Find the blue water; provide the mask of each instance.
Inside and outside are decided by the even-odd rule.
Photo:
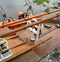
[[[26,11],[28,7],[29,6],[24,7],[25,1],[26,0],[0,0],[0,4],[3,8],[7,16],[8,17],[17,18],[17,14],[19,10],[20,11],[26,12]],[[30,0],[31,4],[32,5],[34,14],[37,14],[43,12],[44,8],[42,5],[36,5],[36,4],[31,1],[33,0]],[[3,21],[4,20],[2,16],[1,15],[0,13],[0,21]],[[54,1],[56,0],[51,0]],[[1,11],[1,7],[0,9]]]

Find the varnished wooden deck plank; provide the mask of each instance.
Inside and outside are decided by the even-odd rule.
[[[17,53],[23,54],[25,52],[33,48],[35,45],[30,46],[26,44],[23,44],[24,42],[20,40],[19,37],[13,38],[13,39],[8,39],[8,38],[11,38],[11,36],[8,37],[4,37],[5,39],[7,39],[8,42],[8,44],[10,48],[13,48],[13,49],[10,50],[12,51],[13,54],[16,55]],[[49,33],[47,35],[45,35],[39,39],[44,41],[46,39],[50,37],[53,37],[53,38],[57,36],[60,35],[59,33],[60,32],[60,29],[57,29],[51,32],[51,33]],[[46,50],[45,52],[48,51],[48,49],[52,48],[53,46],[52,47],[48,48],[49,46],[47,46],[47,44],[46,45],[44,43],[45,49],[44,48],[41,48],[42,50],[40,50],[40,47],[39,50],[36,50],[34,49],[33,51],[39,56],[43,56],[41,54],[44,54],[44,52],[42,52],[42,51]],[[24,30],[20,34],[22,33],[23,38],[25,36],[25,33],[23,32]],[[16,47],[16,48],[13,48],[15,46],[17,45],[23,44],[23,45]],[[43,33],[45,30],[48,30],[48,29],[45,29],[43,30]],[[52,26],[54,26],[54,24],[51,24]],[[51,42],[51,41],[48,41],[48,42]],[[34,59],[31,60],[34,61]],[[58,38],[55,38],[58,39]],[[41,51],[41,53],[40,52]],[[53,40],[54,41],[54,40]],[[54,46],[55,47],[55,46]],[[36,48],[37,49],[37,48]],[[48,49],[47,48],[48,48]],[[47,50],[46,49],[47,49]]]
[[[22,55],[23,52],[28,50],[31,49],[34,45],[33,46],[29,46],[25,44],[23,45],[22,45],[11,50],[12,51],[14,55],[18,53],[21,53]],[[51,36],[55,36],[53,38],[59,35],[60,35],[59,33],[60,29],[57,29],[55,30],[50,33],[49,33],[41,38],[39,39],[42,40],[43,40]],[[47,43],[45,48],[46,48],[45,50],[44,48],[42,49],[43,48],[39,48],[43,50],[35,50],[37,51],[33,50],[39,55],[40,55],[40,51],[42,55],[44,53],[42,51],[46,50],[45,52],[45,54],[47,50],[46,49],[50,50],[49,49],[56,46],[53,46],[52,45],[54,44],[50,45],[50,43],[49,46],[48,46],[48,45]],[[46,47],[49,47],[50,46],[51,46],[53,47],[48,48]],[[58,41],[58,38],[54,38],[57,39]],[[48,42],[51,43],[51,41]],[[54,35],[52,35],[53,33]],[[56,43],[55,45],[57,45]],[[56,33],[57,34],[55,34],[55,33]],[[54,41],[54,40],[53,39],[53,41]],[[26,58],[26,60],[27,60],[27,59]]]
[[[43,39],[44,37],[48,37],[48,36],[54,36],[52,39],[45,43],[40,45],[27,53],[22,55],[14,59],[12,61],[9,62],[16,62],[19,61],[20,62],[22,61],[22,62],[37,62],[36,60],[40,57],[42,57],[44,54],[48,53],[50,51],[56,47],[60,45],[60,34],[59,34],[60,29],[54,30],[54,31],[44,36],[41,39]],[[32,57],[33,56],[32,52],[34,52],[34,55],[36,55],[36,57],[39,57],[35,59],[35,57]],[[29,57],[31,58],[28,60]],[[52,33],[55,35],[52,35]],[[56,33],[56,34],[53,33]],[[31,56],[32,53],[32,56]],[[47,36],[47,35],[49,35]],[[30,54],[30,55],[29,54]]]

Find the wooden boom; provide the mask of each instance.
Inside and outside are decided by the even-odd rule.
[[[57,17],[57,15],[55,15],[48,18],[45,18],[39,21],[31,23],[31,24],[20,27],[14,30],[7,33],[8,34],[2,34],[4,35],[0,36],[1,37],[7,36],[13,33],[23,30],[34,25],[36,25],[45,21],[48,20],[52,19]],[[59,17],[60,15],[60,14],[58,15]]]
[[[0,27],[1,28],[8,26],[15,24],[18,24],[16,25],[24,23],[28,20],[33,19],[31,18],[36,18],[42,16],[53,13],[58,12],[60,11],[60,9],[57,9],[49,12],[45,12],[41,14],[36,15],[31,17],[18,20],[15,21],[11,20],[11,22],[7,22],[3,24],[1,22]]]

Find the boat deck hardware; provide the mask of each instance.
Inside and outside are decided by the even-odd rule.
[[[12,53],[9,49],[8,44],[6,40],[2,38],[0,38],[0,61],[1,61],[11,56],[12,54]]]
[[[60,28],[60,24],[58,24],[54,25],[58,28]]]
[[[49,24],[44,24],[44,27],[49,28],[53,27],[49,25],[47,25]]]

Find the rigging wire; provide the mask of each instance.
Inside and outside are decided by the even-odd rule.
[[[2,25],[4,28],[4,22],[6,18],[6,14],[4,10],[1,5],[0,3],[0,10],[1,8],[0,13],[2,15],[4,19]],[[1,12],[1,10],[2,10],[2,11]]]
[[[0,11],[0,14],[5,18],[6,18],[6,14],[4,10],[0,4],[0,7],[2,11]],[[3,13],[2,14],[2,12],[3,12]]]
[[[29,0],[25,0],[25,1],[28,6],[26,13],[28,13],[30,10],[33,15],[33,11],[31,3]]]

